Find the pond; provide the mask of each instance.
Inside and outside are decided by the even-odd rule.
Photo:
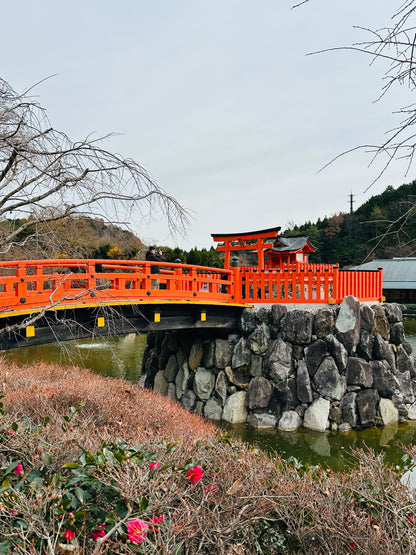
[[[271,453],[276,452],[285,458],[295,457],[300,461],[314,465],[318,464],[338,470],[344,469],[351,462],[350,447],[372,447],[377,452],[384,450],[388,464],[397,464],[403,454],[402,445],[416,444],[416,421],[396,424],[381,428],[370,428],[358,431],[354,430],[344,433],[325,432],[317,433],[302,430],[295,433],[285,433],[274,430],[260,431],[245,425],[226,426],[234,435]],[[125,378],[136,383],[140,377],[140,369],[146,342],[146,335],[129,334],[104,340],[83,340],[58,344],[42,345],[13,350],[3,353],[6,359],[22,365],[39,361],[67,364],[77,364],[107,376]],[[416,320],[407,319],[404,321],[407,338],[416,353]]]

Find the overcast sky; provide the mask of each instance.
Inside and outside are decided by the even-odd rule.
[[[348,210],[348,195],[354,193],[356,207],[391,184],[396,187],[415,178],[397,164],[365,194],[379,167],[368,168],[369,158],[359,153],[342,158],[322,173],[317,171],[337,154],[359,144],[375,143],[398,122],[391,113],[410,102],[405,90],[396,89],[388,98],[374,104],[382,85],[383,66],[355,53],[341,52],[307,56],[309,52],[364,40],[369,36],[353,26],[377,28],[391,24],[391,17],[401,1],[385,0],[314,0],[292,11],[293,0],[150,0],[90,1],[23,0],[2,3],[2,77],[18,92],[48,76],[58,74],[35,88],[40,103],[47,108],[52,124],[75,140],[92,132],[97,136],[117,131],[106,147],[139,161],[159,184],[190,210],[192,218],[186,238],[170,236],[163,217],[155,213],[152,221],[138,219],[128,224],[144,242],[187,248],[212,246],[211,233],[232,233],[300,223]]]

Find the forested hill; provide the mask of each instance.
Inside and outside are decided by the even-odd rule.
[[[386,258],[412,256],[416,256],[416,180],[411,183],[400,186],[396,189],[390,186],[381,194],[372,197],[352,214],[340,213],[328,218],[320,219],[315,223],[308,222],[284,231],[283,236],[307,235],[318,251],[310,256],[310,262],[338,263],[343,267],[354,265],[376,258]]]

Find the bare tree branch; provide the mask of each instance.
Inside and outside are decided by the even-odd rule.
[[[387,64],[383,79],[384,83],[378,96],[376,102],[386,95],[394,86],[406,87],[413,93],[416,89],[416,0],[406,0],[394,12],[392,18],[393,25],[378,29],[371,29],[363,27],[355,27],[369,35],[367,40],[348,46],[335,47],[317,51],[309,54],[321,54],[326,52],[351,51],[370,56],[372,65],[375,61],[381,61]],[[323,169],[342,156],[357,150],[364,150],[372,155],[370,165],[379,160],[383,160],[381,169],[376,177],[366,190],[379,180],[393,162],[404,159],[407,163],[406,176],[413,166],[416,147],[416,103],[398,109],[394,113],[400,120],[394,128],[387,131],[385,140],[373,145],[364,144],[349,149],[332,159]],[[292,7],[297,7],[309,1],[298,3]]]
[[[7,233],[2,233],[0,239],[0,251],[8,251],[21,232],[34,227],[38,224],[75,216],[96,213],[105,219],[126,223],[126,212],[137,220],[151,217],[158,210],[165,215],[172,231],[183,233],[188,219],[188,214],[178,201],[159,186],[139,163],[106,150],[102,145],[111,135],[96,138],[89,136],[82,140],[74,142],[65,133],[54,128],[48,120],[45,109],[29,96],[30,89],[21,94],[15,92],[7,82],[0,78],[0,220],[26,218],[17,228]]]

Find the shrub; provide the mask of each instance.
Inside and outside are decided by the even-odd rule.
[[[0,553],[39,554],[78,553],[208,554],[349,553],[410,553],[416,550],[414,528],[414,506],[400,482],[400,472],[385,466],[383,456],[368,450],[355,451],[356,463],[348,473],[337,473],[317,467],[310,468],[295,460],[288,462],[232,439],[229,433],[214,432],[211,426],[163,398],[166,421],[180,413],[189,430],[182,423],[176,440],[173,432],[163,436],[159,427],[163,419],[150,419],[155,407],[142,403],[148,392],[119,380],[109,380],[83,372],[85,385],[72,384],[65,369],[44,367],[1,375],[6,386],[8,415],[1,404],[0,437]],[[131,432],[132,439],[119,439],[118,418],[125,418],[121,428]],[[142,423],[149,416],[145,429],[135,430],[133,415],[139,411]],[[199,437],[191,430],[195,419],[198,423]],[[85,396],[82,403],[75,393],[82,390]],[[114,414],[107,413],[107,404],[114,406]],[[120,408],[110,399],[113,390]],[[32,391],[33,405],[28,400],[28,391]]]

